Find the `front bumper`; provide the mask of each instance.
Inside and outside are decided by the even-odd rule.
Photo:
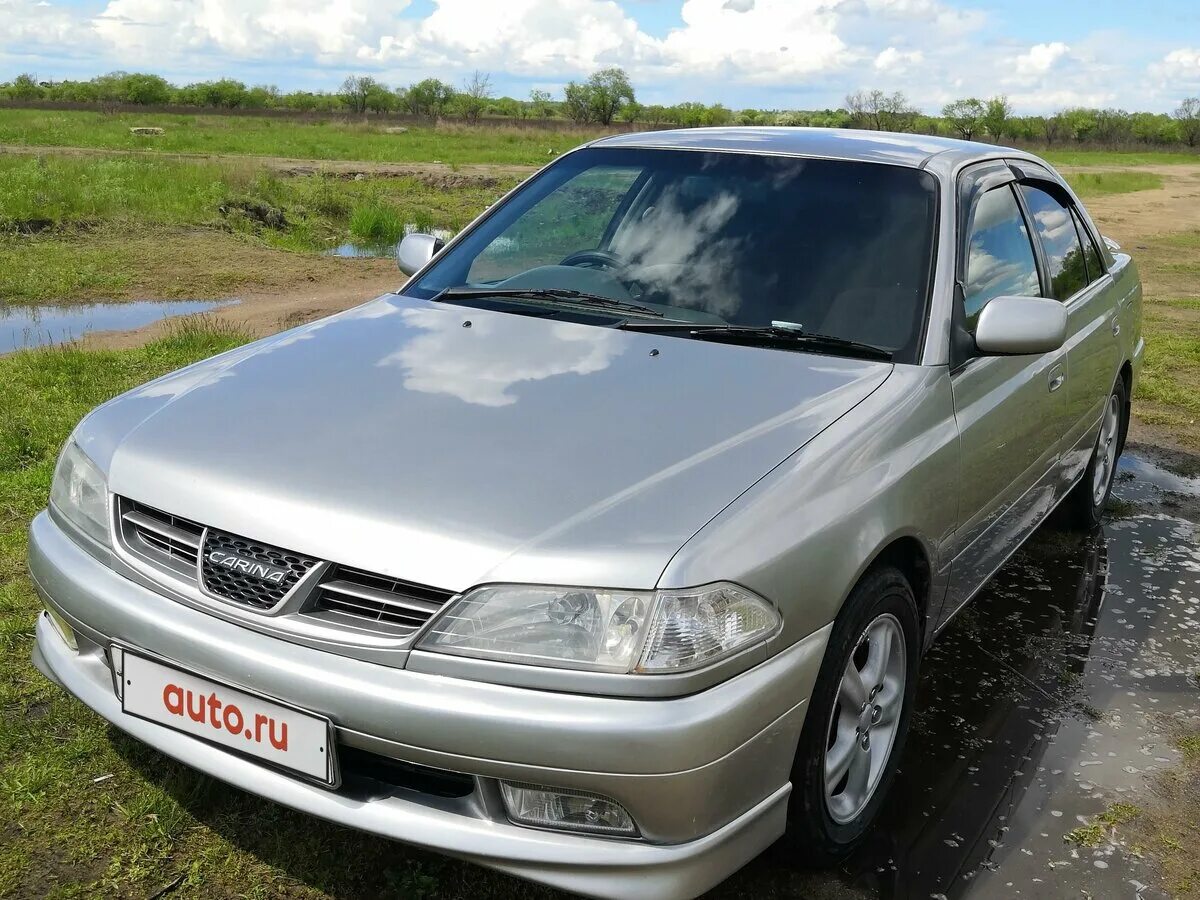
[[[638,700],[537,691],[412,672],[350,659],[263,635],[184,606],[133,582],[80,547],[43,512],[30,527],[30,568],[40,595],[75,629],[79,651],[71,650],[45,615],[38,623],[34,660],[39,669],[122,730],[195,768],[256,794],[329,820],[455,856],[570,891],[605,897],[690,897],[707,890],[759,853],[784,831],[792,759],[809,694],[824,651],[824,630],[737,677],[702,693],[668,700]],[[407,790],[369,797],[317,787],[177,731],[123,714],[113,686],[106,648],[114,640],[152,652],[196,672],[326,716],[335,723],[338,743],[418,765],[471,775],[476,786],[468,797],[450,799]],[[574,789],[609,796],[630,810],[644,839],[617,840],[530,829],[508,823],[498,796],[498,778]]]

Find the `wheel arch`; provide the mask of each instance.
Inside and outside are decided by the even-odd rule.
[[[847,599],[858,584],[871,572],[881,567],[889,566],[898,570],[909,583],[915,600],[922,643],[924,647],[934,591],[934,582],[931,553],[925,542],[917,536],[910,534],[901,534],[892,537],[877,548],[862,567],[846,593]]]
[[[1121,424],[1120,440],[1118,454],[1123,451],[1128,431],[1131,415],[1133,380],[1133,371],[1132,362],[1126,358],[1120,369],[1119,376],[1125,387],[1125,401]]]

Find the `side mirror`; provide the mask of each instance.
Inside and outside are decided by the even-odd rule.
[[[975,330],[975,343],[982,353],[994,355],[1018,355],[1047,353],[1061,348],[1065,342],[1068,316],[1065,306],[1057,300],[1042,298],[1015,296],[1000,296],[992,299],[982,309]]]
[[[398,268],[405,274],[411,276],[425,266],[444,245],[444,241],[430,234],[420,233],[412,233],[407,235],[397,244],[395,255]]]

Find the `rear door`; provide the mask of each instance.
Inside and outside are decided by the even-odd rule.
[[[960,247],[951,376],[955,413],[960,435],[959,523],[950,548],[953,564],[947,601],[943,607],[943,619],[954,613],[987,579],[1054,504],[1054,491],[1065,412],[1066,359],[1063,350],[1038,355],[983,356],[975,349],[973,332],[981,310],[991,298],[1006,295],[1039,296],[1043,291],[1043,275],[1013,173],[1002,163],[989,163],[966,170],[960,182]]]
[[[1089,461],[1104,404],[1112,388],[1121,359],[1116,291],[1095,238],[1069,195],[1058,183],[1046,179],[1022,178],[1020,190],[1046,270],[1049,290],[1042,294],[1066,304],[1068,316],[1066,385],[1065,389],[1066,415],[1062,445],[1060,493],[1079,477]]]

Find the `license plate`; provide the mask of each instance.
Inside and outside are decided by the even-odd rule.
[[[175,729],[327,784],[333,783],[336,769],[333,757],[332,729],[329,720],[196,675],[166,663],[141,656],[134,651],[113,648],[121,658],[122,708],[125,713]]]

